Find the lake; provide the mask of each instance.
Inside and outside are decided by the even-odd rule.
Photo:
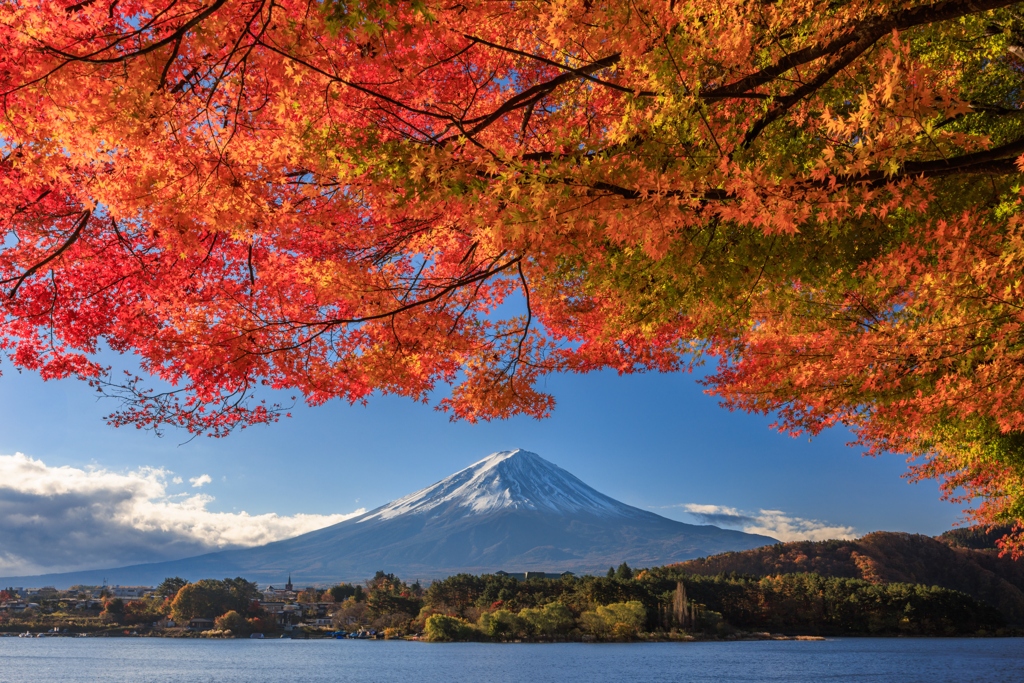
[[[420,683],[550,683],[610,681],[693,683],[733,681],[747,683],[895,682],[904,683],[1021,683],[1024,679],[1024,639],[838,639],[823,641],[769,641],[609,644],[434,644],[398,641],[264,640],[208,640],[139,638],[58,638],[36,639],[0,638],[0,683],[23,683],[33,681],[140,683],[251,683],[261,681],[280,683],[358,682],[375,683],[416,681]]]

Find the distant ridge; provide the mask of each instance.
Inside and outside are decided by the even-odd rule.
[[[873,532],[857,540],[806,541],[785,543],[739,552],[733,552],[682,562],[679,566],[695,574],[712,575],[732,572],[756,576],[809,572],[827,576],[863,579],[875,583],[901,582],[934,585],[966,593],[999,609],[1009,623],[1024,624],[1024,562],[1000,556],[991,545],[995,535],[975,529],[950,531],[937,538],[899,532]],[[969,542],[976,547],[964,547]]]
[[[772,538],[714,527],[685,524],[624,504],[595,490],[565,470],[526,450],[497,452],[428,487],[349,520],[293,538],[253,548],[217,552],[181,560],[108,569],[0,579],[8,585],[54,585],[59,587],[81,583],[155,584],[171,575],[191,579],[239,576],[265,584],[280,583],[290,571],[299,585],[346,580],[361,581],[381,569],[409,579],[434,579],[460,572],[484,573],[497,571],[602,572],[624,561],[634,566],[654,566],[731,550],[743,550],[777,542]]]

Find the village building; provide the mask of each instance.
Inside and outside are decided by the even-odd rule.
[[[493,573],[496,575],[507,577],[522,581],[533,579],[560,579],[566,577],[571,577],[575,575],[571,572],[566,571],[559,573],[533,571],[519,572],[507,572],[499,570]]]
[[[269,601],[282,601],[295,600],[298,594],[294,589],[290,573],[289,572],[288,581],[283,588],[276,588],[271,585],[263,592],[264,598]]]

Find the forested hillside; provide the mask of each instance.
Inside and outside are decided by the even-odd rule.
[[[537,579],[522,581],[495,575],[475,576],[463,574],[430,584],[420,614],[430,639],[470,640],[475,638],[508,639],[534,638],[545,633],[540,624],[556,612],[564,617],[562,630],[555,635],[614,639],[634,637],[640,632],[662,635],[682,632],[720,638],[738,632],[765,631],[795,635],[920,635],[943,636],[1002,633],[1003,619],[995,608],[966,594],[941,587],[902,583],[873,584],[862,579],[829,577],[805,573],[763,577],[693,575],[677,567],[658,567],[634,572],[625,565],[603,577],[564,577],[559,580]]]
[[[1001,533],[964,529],[951,532],[937,538],[896,532],[875,532],[853,541],[840,540],[781,543],[747,551],[726,553],[684,562],[674,566],[695,574],[710,576],[733,573],[758,577],[808,572],[830,577],[862,579],[874,584],[901,583],[933,585],[963,592],[996,607],[1010,623],[1024,623],[1024,562],[1001,556],[992,543]]]

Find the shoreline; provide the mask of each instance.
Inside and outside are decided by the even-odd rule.
[[[85,633],[9,632],[0,632],[0,638],[26,638],[31,639],[74,638],[117,638],[126,639],[135,638],[177,640],[238,641],[326,640],[399,641],[435,644],[470,643],[497,645],[534,644],[570,644],[593,645],[657,643],[710,643],[784,641],[821,642],[840,639],[917,640],[933,638],[945,640],[968,639],[986,640],[1024,637],[1024,633],[1017,631],[1011,633],[938,636],[904,635],[851,634],[829,635],[794,635],[765,632],[744,632],[717,637],[686,634],[675,637],[656,637],[614,640],[599,640],[586,638],[549,640],[481,640],[432,641],[420,636],[410,636],[394,638],[363,638],[359,639],[339,638],[330,635],[312,634],[297,636],[289,634],[276,634],[262,638],[221,634],[203,635],[207,632],[194,632],[167,634],[148,632],[117,633],[113,632]]]
[[[60,638],[153,638],[172,640],[265,640],[269,641],[286,640],[350,640],[373,641],[402,641],[438,644],[453,642],[496,644],[556,644],[575,643],[592,645],[634,643],[732,642],[767,641],[824,641],[830,638],[851,636],[790,635],[777,633],[761,632],[744,633],[719,637],[711,637],[687,634],[675,637],[658,637],[612,640],[599,640],[591,638],[566,638],[555,640],[482,640],[432,641],[422,636],[408,636],[393,638],[348,638],[322,634],[295,635],[287,633],[255,638],[249,636],[217,633],[195,632],[164,634],[149,632],[135,632],[61,633],[24,631],[20,633],[0,632],[0,638],[24,638],[37,639]]]

